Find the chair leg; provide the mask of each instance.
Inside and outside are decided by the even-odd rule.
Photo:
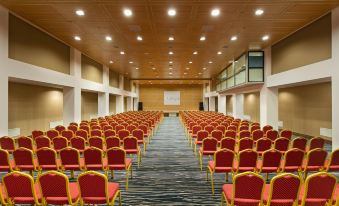
[[[194,153],[196,156],[196,151],[197,145],[196,143],[194,146]]]
[[[141,160],[140,150],[139,150],[137,155],[138,159],[138,168],[140,168],[140,164]]]
[[[202,154],[200,152],[199,154],[200,158],[199,156],[200,167],[201,172],[202,170]]]
[[[126,186],[126,191],[128,191],[128,187],[129,175],[129,171],[126,171],[126,184],[125,188]]]
[[[212,193],[214,196],[214,175],[212,171],[211,173],[211,185]]]
[[[228,181],[228,172],[226,172],[225,179],[227,183]]]
[[[144,148],[144,157],[146,154],[146,147],[147,147],[146,143],[143,144]]]
[[[114,179],[114,170],[111,170],[111,179]]]
[[[268,173],[266,173],[266,181],[268,181]]]
[[[71,178],[74,179],[74,171],[73,170],[69,171],[71,172]]]
[[[223,192],[221,195],[221,204],[219,205],[223,206],[224,204],[223,205],[224,199]]]
[[[122,206],[122,199],[121,192],[119,192],[119,206]]]
[[[209,170],[207,166],[206,171],[206,180],[208,181],[209,180],[208,177],[208,172]]]

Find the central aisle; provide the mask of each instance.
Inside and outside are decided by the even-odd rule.
[[[146,157],[143,157],[140,169],[133,171],[133,177],[130,181],[129,191],[126,193],[123,188],[123,204],[128,205],[200,205],[212,206],[220,204],[220,191],[221,185],[216,185],[216,192],[213,197],[210,187],[210,182],[206,182],[206,175],[205,170],[200,171],[197,157],[193,155],[193,152],[187,141],[182,127],[179,118],[175,117],[165,117],[157,132],[153,138],[147,152]],[[121,187],[125,186],[122,182]]]

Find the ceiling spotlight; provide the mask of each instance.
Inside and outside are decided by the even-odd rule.
[[[133,61],[129,61],[130,64],[133,64]]]
[[[111,36],[107,36],[105,37],[106,41],[112,41],[112,37]]]
[[[186,70],[187,70],[191,69],[187,67]]]
[[[201,75],[203,73],[200,72],[197,74]]]
[[[76,10],[75,14],[76,12],[76,15],[80,16],[84,16],[85,14],[85,12],[84,11],[79,9],[80,10]]]
[[[210,61],[207,63],[211,64],[214,62]]]
[[[152,70],[156,70],[155,66],[154,68],[153,66]]]
[[[142,36],[137,36],[137,40],[140,41],[144,40],[143,39]]]
[[[112,59],[111,61],[109,61],[110,64],[114,64],[113,63]]]
[[[170,67],[169,70],[172,70],[174,68]]]
[[[211,16],[216,17],[220,15],[220,10],[218,9],[213,9],[211,12]]]
[[[168,10],[168,15],[172,17],[176,15],[176,10],[172,8]]]
[[[173,64],[173,61],[169,61],[169,64]]]
[[[200,39],[200,41],[205,41],[206,39],[206,37],[205,36],[201,36]]]
[[[190,61],[189,64],[192,64],[194,62]]]
[[[174,73],[170,72],[169,71],[169,75],[172,75]]]
[[[172,36],[171,36],[167,39],[170,41],[174,41],[174,37]]]
[[[173,52],[171,51],[170,50],[169,55],[173,55]]]
[[[185,75],[188,73],[184,72],[184,76]]]
[[[232,36],[231,39],[231,41],[236,41],[237,40],[237,36]]]
[[[255,12],[255,15],[259,16],[263,14],[265,12],[261,9],[257,9]]]
[[[208,68],[205,67],[201,69],[205,70]]]
[[[220,51],[218,51],[217,54],[220,55],[223,53]]]
[[[126,17],[129,17],[133,15],[133,12],[129,9],[125,9],[124,8],[123,13]]]
[[[195,55],[197,55],[199,53],[196,51],[192,53]]]
[[[139,68],[137,67],[134,69],[139,70]]]
[[[269,39],[269,37],[270,36],[266,35],[262,37],[262,40],[265,41]]]
[[[74,38],[76,41],[80,41],[81,39],[81,37],[79,36],[74,36]]]
[[[121,51],[120,54],[123,55],[126,53],[123,51]]]

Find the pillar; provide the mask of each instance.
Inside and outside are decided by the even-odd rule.
[[[124,112],[124,96],[122,95],[117,95],[116,98],[116,114]]]
[[[222,113],[226,115],[226,96],[224,95],[220,95],[219,93],[218,98],[218,112]]]
[[[72,122],[80,122],[81,120],[81,91],[80,87],[64,87],[63,90],[63,123],[65,126],[70,124],[68,123]]]
[[[215,111],[215,97],[209,97],[209,105],[208,103],[209,107],[209,111]]]
[[[241,118],[242,120],[244,113],[244,94],[240,93],[238,94],[233,94],[233,99],[232,97],[233,103],[232,101],[233,107],[233,116],[236,118]]]

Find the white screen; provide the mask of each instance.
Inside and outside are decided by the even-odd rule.
[[[180,91],[164,91],[164,105],[180,105]]]

